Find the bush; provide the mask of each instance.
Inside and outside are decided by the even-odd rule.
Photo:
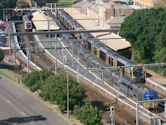
[[[65,76],[59,75],[55,75],[57,76],[52,76],[45,80],[45,84],[42,85],[41,90],[41,95],[45,101],[46,100],[47,100],[53,103],[55,103],[59,105],[62,111],[66,110],[67,109],[66,104],[67,106],[67,78]],[[79,84],[72,80],[69,80],[69,95],[70,99],[69,100],[70,106],[70,110],[74,110],[73,109],[75,105],[79,105],[83,104],[83,100],[85,96],[85,92],[84,90]]]
[[[43,82],[43,80],[48,79],[46,78],[50,76],[54,74],[53,73],[49,71],[45,70],[41,71],[35,71],[31,73],[26,74],[26,75],[27,76],[23,77],[22,82],[28,87],[29,87],[32,92],[34,92],[40,89],[41,85]]]
[[[86,104],[81,107],[81,108],[77,106],[74,108],[74,116],[78,119],[83,123],[86,125],[101,125],[102,123],[101,124],[102,115],[102,111],[98,109],[99,108],[93,106],[89,103],[86,103]]]

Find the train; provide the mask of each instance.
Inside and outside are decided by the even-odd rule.
[[[118,66],[127,66],[138,65],[133,61],[131,61],[131,60],[124,57],[113,50],[102,43],[97,39],[96,39],[89,33],[83,34],[85,33],[77,33],[72,35],[76,38],[80,40],[81,38],[84,42],[83,41],[84,46],[99,58],[103,60],[106,64],[109,64],[109,66],[117,67]],[[74,20],[71,16],[62,9],[58,9],[60,10],[57,10],[57,14],[56,15],[57,17],[64,26],[69,30],[80,30],[84,29],[81,25]],[[145,80],[143,67],[139,66],[135,66],[133,67],[129,67],[123,68],[123,73],[126,78],[130,79],[134,82],[144,82]],[[89,39],[90,38],[92,39]]]
[[[111,77],[113,87],[116,88],[126,94],[128,97],[133,98],[139,100],[146,100],[143,95],[147,94],[147,91],[145,91],[145,84],[144,86],[145,80],[145,74],[144,70],[142,66],[137,65],[137,63],[131,60],[124,57],[110,48],[105,45],[97,39],[92,36],[92,34],[88,33],[75,33],[77,34],[72,34],[75,38],[79,40],[81,39],[83,41],[83,45],[90,53],[94,55],[101,60],[105,62],[104,64],[99,61],[98,59],[94,59],[93,55],[88,54],[88,52],[82,53],[83,59],[87,61],[88,65],[92,66],[93,67],[103,67],[108,66],[115,67],[119,66],[123,67],[121,71],[124,77],[120,78],[120,71],[118,72],[113,72],[107,69],[106,73],[104,73],[108,75],[107,76]],[[85,29],[67,13],[62,9],[58,9],[56,12],[56,16],[57,18],[66,29],[71,30],[81,30]],[[144,107],[149,109],[151,108],[155,109],[158,105],[156,103],[152,103],[151,105],[144,104]],[[149,99],[154,99],[159,98],[157,97],[153,96]],[[125,67],[122,66],[127,66]]]
[[[156,91],[152,91],[146,90],[148,91],[145,91],[143,96],[143,100],[151,100],[158,99],[158,93]],[[148,103],[143,103],[143,106],[148,109],[154,111],[152,110],[156,110],[158,107],[158,102],[152,102],[150,103],[146,102]]]
[[[31,21],[32,17],[31,15],[23,15],[22,17],[24,28],[26,31],[32,31],[33,26],[32,23],[32,19]]]

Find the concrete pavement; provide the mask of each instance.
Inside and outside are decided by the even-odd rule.
[[[12,83],[9,80],[2,78],[0,80],[0,125],[21,125],[19,124],[28,125],[70,125],[60,117],[44,104],[40,100],[33,96],[32,95],[32,94],[20,87]]]

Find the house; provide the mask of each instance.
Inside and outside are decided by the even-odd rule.
[[[157,3],[161,0],[133,0],[133,4],[139,6],[143,7],[148,8],[154,7],[156,3]]]

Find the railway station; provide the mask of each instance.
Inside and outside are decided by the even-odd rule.
[[[14,47],[15,64],[20,66],[27,72],[31,72],[35,70],[39,71],[43,69],[48,69],[57,73],[58,69],[62,69],[68,71],[79,83],[81,79],[89,83],[105,93],[117,101],[120,106],[128,109],[133,118],[130,122],[127,121],[131,119],[124,115],[127,120],[126,124],[131,125],[133,124],[140,125],[139,123],[153,125],[157,125],[159,124],[164,125],[166,122],[166,99],[166,80],[163,76],[157,75],[149,70],[152,67],[165,67],[166,63],[146,64],[138,64],[132,59],[133,49],[129,41],[119,35],[119,29],[113,30],[111,27],[102,25],[104,22],[102,18],[102,24],[100,18],[97,14],[101,15],[100,12],[93,16],[90,12],[94,5],[100,3],[104,7],[105,2],[98,2],[89,4],[84,3],[88,7],[78,8],[79,4],[75,5],[77,7],[63,8],[53,8],[57,10],[53,12],[48,8],[43,10],[38,8],[29,9],[31,12],[30,18],[23,18],[14,22],[11,19],[10,23],[12,30],[10,33],[6,33],[8,36]],[[110,28],[110,32],[105,32],[81,33],[77,32],[82,30],[104,30]],[[12,35],[12,33],[20,33],[22,32],[33,32],[33,35]],[[130,7],[126,10],[125,10],[123,15],[129,16],[133,11]],[[49,33],[47,34],[38,35],[37,33],[42,31]],[[61,33],[62,30],[67,30],[68,34]],[[115,17],[115,8],[119,8],[119,5],[113,9],[114,15]],[[69,33],[72,31],[75,31],[78,33]],[[19,11],[24,11],[24,9],[19,9]],[[99,10],[104,10],[103,8],[99,8]],[[127,8],[125,4],[123,8]],[[106,9],[107,13],[109,9]],[[91,14],[91,18],[88,16]]]

